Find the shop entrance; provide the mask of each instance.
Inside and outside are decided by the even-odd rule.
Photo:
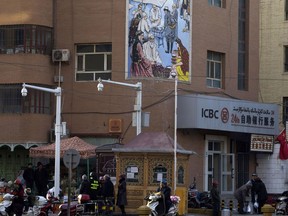
[[[220,136],[206,136],[206,149],[207,151],[205,165],[205,190],[210,190],[212,186],[212,181],[216,179],[219,183],[218,187],[221,194],[232,194],[234,189],[235,180],[234,177],[235,167],[234,154],[230,153],[227,153],[227,138]]]

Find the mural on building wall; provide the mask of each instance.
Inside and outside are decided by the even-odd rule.
[[[176,75],[179,81],[189,82],[191,75],[190,65],[191,47],[191,12],[192,10],[190,0],[127,0],[127,46],[127,61],[126,78],[162,78],[173,79]]]

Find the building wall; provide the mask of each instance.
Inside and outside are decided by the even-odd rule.
[[[0,25],[30,23],[54,27],[54,48],[71,50],[71,57],[69,63],[52,63],[50,56],[27,55],[0,55],[0,61],[14,64],[0,64],[1,71],[5,71],[1,79],[0,83],[28,83],[56,85],[53,81],[54,76],[59,74],[63,76],[64,80],[61,84],[63,88],[62,121],[66,121],[71,135],[86,135],[98,137],[103,136],[109,137],[109,118],[123,118],[123,129],[120,135],[124,144],[128,142],[136,136],[136,128],[131,127],[132,114],[136,93],[133,89],[106,83],[104,92],[97,92],[97,82],[75,82],[75,44],[84,43],[98,43],[111,42],[113,47],[112,74],[112,80],[116,81],[136,83],[140,80],[143,84],[143,112],[150,112],[150,126],[141,131],[166,131],[173,136],[174,130],[174,81],[155,79],[137,79],[125,80],[125,63],[126,13],[126,0],[86,0],[78,1],[74,0],[48,1],[33,1],[26,5],[19,0],[9,0],[0,3],[0,14],[6,12],[10,15],[10,19],[0,19]],[[254,101],[258,101],[258,21],[257,23],[259,0],[249,1],[249,19],[247,23],[249,30],[248,40],[249,48],[248,62],[249,86],[247,91],[237,91],[238,49],[238,1],[232,0],[226,0],[226,8],[210,7],[206,1],[200,0],[192,0],[192,40],[191,83],[178,83],[178,94],[192,93],[218,95]],[[47,117],[32,114],[28,115],[30,126],[28,135],[21,130],[27,123],[22,116],[14,116],[12,122],[5,113],[0,116],[1,123],[10,127],[3,127],[3,132],[0,138],[4,141],[10,140],[10,134],[17,121],[18,141],[26,142],[27,140],[48,141],[46,133],[53,127],[54,115]],[[218,134],[218,131],[212,131],[200,132],[196,130],[187,135],[184,131],[178,131],[179,141],[182,146],[195,151],[200,155],[190,158],[191,173],[190,177],[192,182],[194,176],[199,177],[199,189],[203,186],[203,172],[202,168],[195,167],[194,164],[204,165],[204,142],[203,137],[205,133]],[[225,53],[225,76],[223,89],[206,88],[206,77],[207,50]],[[29,66],[21,67],[16,67],[18,62]],[[22,15],[18,11],[27,11],[26,16]],[[12,19],[12,14],[17,14],[17,19]]]
[[[52,27],[53,25],[53,0],[52,1],[48,0],[45,0],[40,2],[36,0],[32,0],[28,2],[24,2],[20,0],[13,0],[12,2],[8,0],[4,0],[2,1],[1,2],[1,10],[0,8],[1,16],[1,25],[24,24],[37,24],[45,26],[48,26]]]
[[[260,63],[259,78],[260,82],[259,101],[279,104],[280,113],[282,113],[282,97],[285,96],[285,92],[287,92],[287,86],[285,80],[287,75],[284,71],[284,45],[288,45],[287,34],[288,24],[285,20],[285,4],[284,6],[285,1],[275,1],[261,0],[260,3],[261,12],[260,17]],[[282,115],[279,115],[281,119],[282,121]]]
[[[288,162],[284,160],[279,160],[278,156],[279,154],[280,144],[276,144],[274,147],[274,151],[272,155],[270,154],[257,154],[257,163],[259,164],[257,167],[257,173],[266,185],[267,191],[270,194],[281,194],[286,190],[287,186],[287,177],[288,179],[287,171]]]
[[[254,86],[247,91],[237,91],[237,61],[238,21],[237,17],[230,14],[238,14],[238,4],[233,1],[227,1],[226,9],[221,9],[209,6],[206,2],[198,1],[193,1],[192,36],[192,83],[184,85],[179,84],[179,88],[200,92],[225,92],[234,97],[256,101],[258,96],[257,92],[258,84],[252,81],[257,80],[258,62],[257,53],[257,35],[253,31],[249,42],[250,50],[253,51],[253,55],[249,55],[249,77],[254,78],[248,86]],[[112,80],[125,81],[124,73],[125,69],[125,12],[126,6],[124,0],[120,1],[107,1],[99,3],[85,1],[80,3],[62,1],[57,3],[57,8],[66,8],[64,13],[57,13],[57,48],[68,48],[74,51],[74,44],[81,43],[108,42],[112,42],[113,46],[113,61]],[[69,112],[90,111],[92,110],[100,112],[104,110],[108,112],[117,112],[133,108],[131,105],[135,102],[133,97],[136,93],[128,89],[113,85],[105,84],[105,89],[102,93],[97,92],[96,83],[74,82],[74,72],[75,60],[72,51],[72,58],[70,64],[62,66],[62,73],[64,77],[63,87],[71,92],[65,93],[70,102],[66,100],[64,112]],[[206,88],[205,76],[206,72],[206,66],[207,50],[224,52],[226,56],[225,73],[225,90]],[[167,130],[172,124],[173,116],[171,117],[173,99],[143,111],[151,112],[151,126],[147,130],[153,129]],[[173,91],[174,83],[161,80],[151,80],[142,80],[143,84],[143,107],[153,103],[165,95],[165,91]],[[103,117],[106,121],[111,117],[98,114],[93,123],[94,127],[87,126],[88,133],[103,133],[108,132],[103,123]],[[77,125],[68,122],[71,131],[77,133],[82,132],[85,127],[81,122],[77,120]],[[257,1],[250,3],[251,10],[253,10],[253,16],[257,17]],[[70,119],[82,118],[83,115],[68,114],[63,117]],[[80,97],[77,93],[79,88],[83,92],[87,92],[88,97]],[[127,128],[130,115],[125,115],[124,128]],[[124,104],[117,104],[111,103],[120,97]],[[135,133],[129,130],[127,136],[132,138]],[[129,102],[120,95],[125,95],[129,94]],[[252,26],[257,25],[257,21],[248,25],[253,30]],[[73,10],[73,16],[68,9]],[[83,10],[85,10],[85,15],[82,17]],[[88,114],[86,118],[92,118]],[[69,17],[73,20],[71,24]],[[94,130],[97,124],[97,131]],[[86,125],[89,122],[84,121]],[[114,95],[113,92],[119,93]],[[170,103],[170,109],[168,104],[165,103]],[[107,96],[111,97],[107,100]]]
[[[277,104],[279,105],[279,119],[280,125],[278,127],[282,129],[285,125],[282,121],[283,102],[282,98],[287,96],[287,84],[286,79],[288,74],[284,72],[284,59],[285,55],[284,48],[288,43],[287,37],[288,29],[288,25],[287,20],[285,20],[285,1],[276,1],[260,0],[260,48],[259,46],[260,53],[260,59],[259,82],[260,87],[259,94],[259,101]],[[276,193],[280,194],[287,189],[287,175],[286,173],[287,165],[286,161],[281,160],[278,158],[280,145],[275,145],[273,155],[257,154],[257,162],[259,165],[256,170],[265,183],[269,193]],[[271,178],[273,175],[273,181]]]

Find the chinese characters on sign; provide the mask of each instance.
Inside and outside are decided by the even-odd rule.
[[[273,151],[274,137],[272,136],[265,135],[261,135],[251,134],[251,140],[250,147],[250,151],[264,152],[268,152],[272,153]]]
[[[233,112],[231,115],[231,124],[238,125],[254,126],[261,127],[269,128],[274,127],[275,122],[274,115],[274,111],[272,110],[258,108],[254,108],[244,107],[239,106],[233,108]]]

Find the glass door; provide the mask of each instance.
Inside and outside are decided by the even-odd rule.
[[[235,180],[235,167],[234,158],[234,154],[221,154],[221,194],[232,194],[234,189]]]

